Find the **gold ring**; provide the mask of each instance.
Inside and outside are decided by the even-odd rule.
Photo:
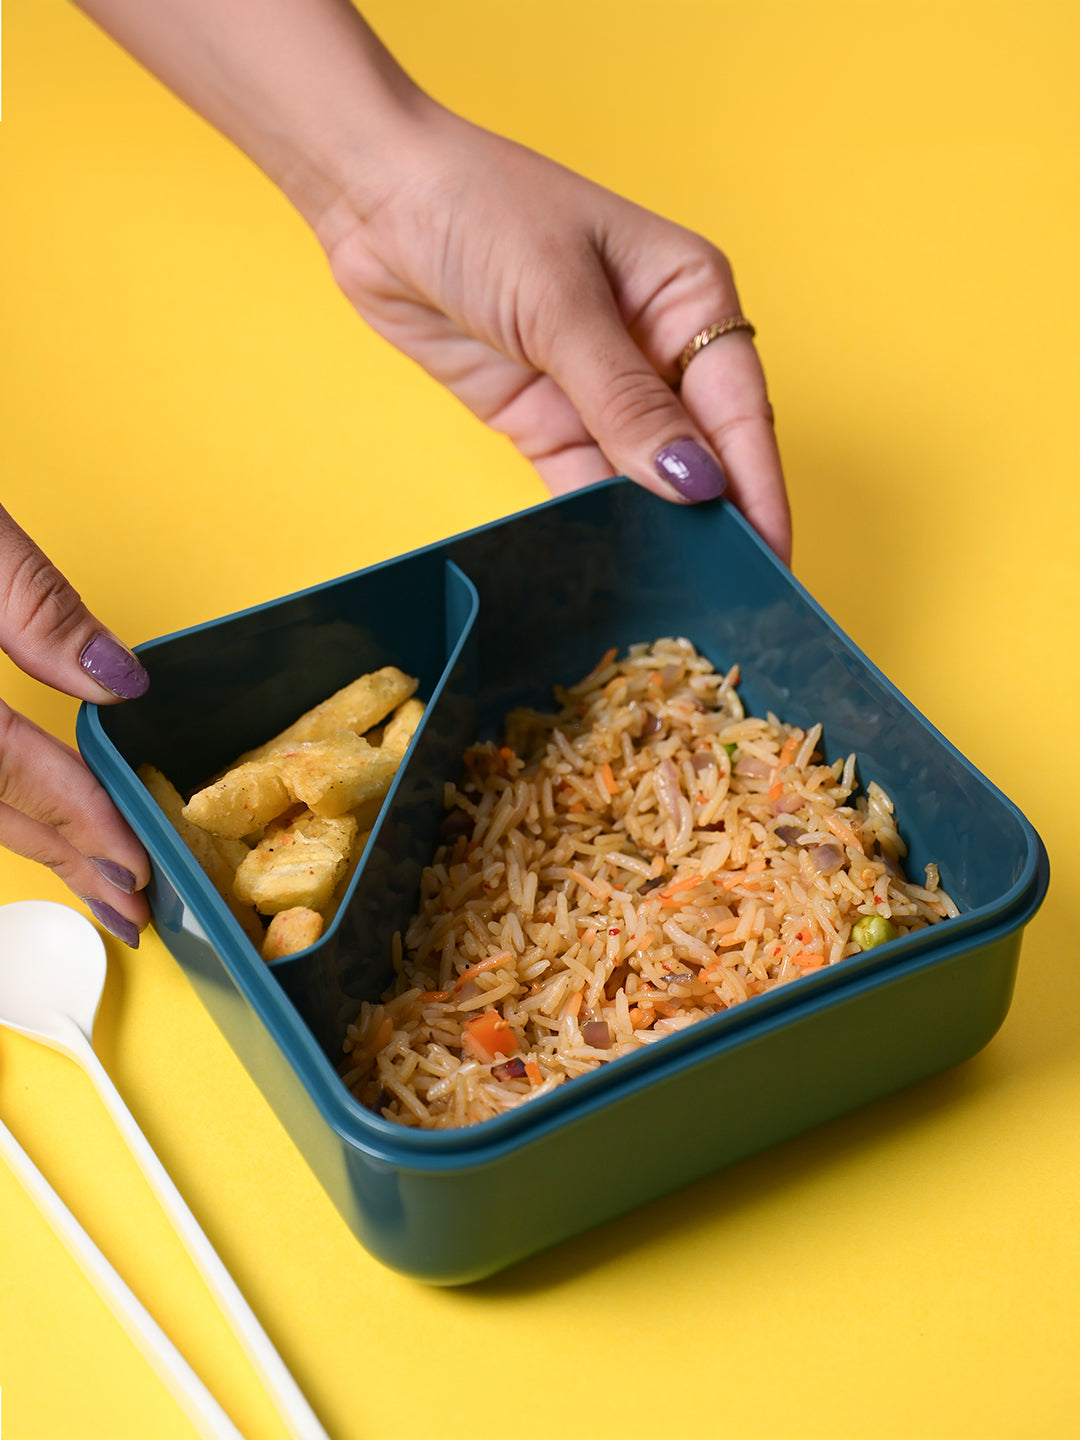
[[[755,328],[749,321],[740,315],[735,315],[721,320],[696,333],[679,355],[678,366],[681,376],[693,358],[710,343],[724,335],[736,331],[745,331],[752,339],[755,335]]]

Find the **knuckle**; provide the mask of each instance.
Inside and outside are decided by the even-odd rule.
[[[670,418],[674,403],[670,392],[657,375],[632,373],[613,378],[598,403],[594,418],[595,432],[600,439],[611,436],[624,436],[624,444],[615,448],[625,448],[626,443],[632,445],[661,428]]]
[[[32,733],[28,722],[19,714],[0,701],[0,804],[22,811],[28,798],[24,793],[26,764],[25,759],[26,744]]]
[[[716,448],[722,453],[734,438],[744,432],[758,430],[764,426],[771,433],[775,433],[775,421],[771,405],[767,404],[761,408],[738,410],[713,423],[709,428],[709,436]]]
[[[734,292],[734,277],[731,265],[725,254],[709,242],[703,241],[690,261],[687,268],[693,281],[699,288],[725,292]]]
[[[47,636],[61,638],[77,627],[83,617],[83,606],[78,594],[55,565],[34,546],[24,551],[8,575],[3,598],[3,608],[19,631],[37,637]]]
[[[24,857],[51,870],[65,884],[71,888],[78,869],[77,859],[63,842],[54,830],[44,825],[33,828],[24,838],[18,850]]]
[[[730,302],[735,296],[735,283],[732,267],[725,253],[711,242],[691,232],[686,232],[686,242],[664,288],[668,299],[677,298],[686,301],[696,297],[713,297],[713,301]]]
[[[5,782],[10,773],[13,757],[18,744],[20,730],[24,723],[21,716],[0,700],[0,801],[2,801]]]
[[[52,737],[0,700],[0,804],[21,812],[53,831],[63,833],[69,830],[73,819],[88,804],[91,790],[97,783],[79,759],[72,755],[72,764],[67,764],[67,752]]]

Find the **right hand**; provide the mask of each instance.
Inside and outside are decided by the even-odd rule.
[[[785,562],[790,558],[791,518],[762,367],[749,334],[737,331],[708,346],[680,378],[679,356],[693,336],[718,321],[742,315],[729,261],[713,244],[537,154],[455,116],[418,88],[348,0],[248,0],[241,6],[209,0],[78,0],[85,10],[189,104],[248,153],[311,223],[345,296],[372,327],[449,389],[484,422],[509,437],[556,494],[623,473],[669,501],[690,503],[726,493]]]
[[[151,873],[144,848],[78,753],[0,701],[0,846],[50,867],[84,903],[101,925],[134,949],[149,918],[148,903],[141,892]],[[106,704],[143,695],[150,681],[138,659],[89,612],[74,589],[4,509],[0,508],[0,646],[25,673],[60,691],[86,701]]]
[[[346,187],[312,221],[341,288],[368,324],[444,384],[488,425],[508,436],[558,494],[622,473],[669,501],[713,499],[723,488],[783,561],[791,560],[791,518],[762,367],[749,334],[733,332],[704,350],[681,378],[677,357],[691,337],[718,320],[742,315],[729,261],[712,243],[523,147],[479,128],[424,99],[406,114],[408,144],[390,154],[395,163],[386,194],[371,201],[361,185]]]

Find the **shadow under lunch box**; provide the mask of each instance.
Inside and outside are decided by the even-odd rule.
[[[1045,849],[1024,816],[940,735],[837,628],[728,503],[678,507],[620,479],[562,498],[399,558],[139,647],[153,685],[137,703],[81,710],[77,734],[83,755],[148,848],[154,867],[148,896],[160,935],[362,1245],[387,1265],[434,1283],[467,1283],[793,1135],[971,1057],[995,1034],[1010,1005],[1023,928],[1041,904],[1049,878]],[[934,861],[960,915],[765,993],[574,1080],[504,1115],[464,1129],[428,1131],[404,1127],[364,1109],[339,1079],[343,1039],[363,1000],[376,1000],[392,979],[391,942],[416,909],[420,873],[438,845],[445,781],[460,778],[462,751],[477,738],[494,738],[508,709],[526,703],[550,710],[552,684],[577,682],[609,648],[683,635],[722,672],[738,661],[745,709],[807,728],[821,720],[827,761],[856,752],[862,785],[875,779],[894,801],[914,877]],[[427,707],[339,912],[315,946],[271,965],[263,962],[134,772],[149,761],[186,793],[360,674],[391,663],[416,676]]]

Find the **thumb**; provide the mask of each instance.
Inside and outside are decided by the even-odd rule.
[[[727,476],[713,449],[682,404],[630,336],[604,275],[599,274],[593,292],[569,305],[553,329],[550,353],[543,364],[576,408],[586,428],[613,467],[665,499],[698,502],[716,498],[727,489]]]
[[[90,702],[103,703],[140,696],[148,689],[149,677],[138,659],[90,613],[73,587],[4,509],[0,508],[0,646],[24,672],[56,689]]]

